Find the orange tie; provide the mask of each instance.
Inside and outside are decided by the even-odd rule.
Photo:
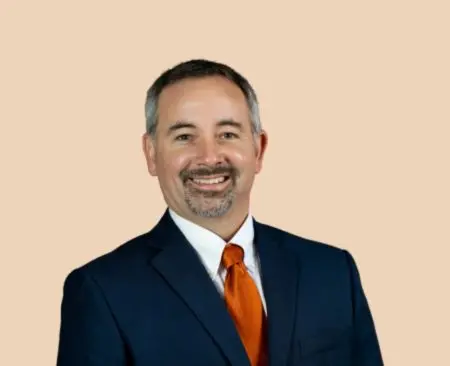
[[[224,288],[226,305],[233,319],[249,358],[252,366],[260,366],[267,365],[266,361],[264,331],[265,316],[263,306],[259,292],[253,280],[247,271],[243,262],[244,252],[240,246],[232,244],[228,244],[225,248],[223,253],[222,262],[227,270]]]

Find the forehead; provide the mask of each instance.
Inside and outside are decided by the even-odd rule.
[[[240,88],[228,79],[218,76],[208,76],[208,77],[185,79],[175,83],[165,88],[161,94],[158,103],[158,114],[160,122],[169,121],[184,119],[196,121],[201,120],[231,118],[243,120],[248,118],[248,106],[244,95]]]

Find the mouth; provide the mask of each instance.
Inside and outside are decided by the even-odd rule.
[[[229,185],[231,180],[229,175],[221,175],[219,176],[197,177],[192,177],[188,179],[189,184],[194,187],[198,190],[207,191],[221,191],[225,189]]]

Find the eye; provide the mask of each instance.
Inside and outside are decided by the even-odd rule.
[[[180,141],[186,141],[191,138],[191,135],[187,134],[182,134],[177,136],[176,135],[175,140]]]
[[[226,139],[231,139],[238,138],[238,135],[234,133],[230,132],[224,132],[222,135],[223,138]]]

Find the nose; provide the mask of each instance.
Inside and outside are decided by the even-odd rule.
[[[204,139],[204,140],[200,142],[197,146],[197,159],[199,164],[211,165],[215,165],[223,162],[223,156],[220,145],[214,140],[208,140]]]

